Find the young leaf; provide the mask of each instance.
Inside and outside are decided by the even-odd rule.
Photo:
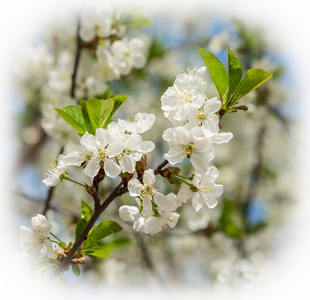
[[[93,227],[93,228],[90,232],[84,244],[84,249],[86,249],[96,245],[96,243],[100,241],[102,239],[108,236],[123,230],[123,228],[117,223],[113,221],[110,221],[104,220],[98,225]]]
[[[71,266],[73,272],[76,276],[80,276],[80,269],[78,265],[71,265]]]
[[[210,51],[206,49],[200,48],[198,46],[198,50],[208,70],[222,100],[222,96],[226,93],[228,86],[228,76],[225,68],[218,58]]]
[[[258,87],[267,81],[273,76],[273,72],[268,72],[258,68],[254,68],[256,69],[250,69],[246,72],[245,76],[232,98],[232,99],[229,104],[230,105],[234,104],[236,101],[242,97]]]
[[[81,218],[78,222],[76,226],[75,235],[75,240],[77,240],[85,228],[88,222],[85,218]]]
[[[229,103],[229,99],[233,94],[236,90],[238,86],[243,75],[243,67],[241,61],[237,59],[237,58],[233,52],[231,51],[229,47],[228,48],[228,55],[229,75],[229,88],[227,96],[228,101]]]
[[[92,125],[87,109],[87,101],[84,100],[80,98],[80,105],[82,113],[86,126],[87,131],[91,134],[95,134],[95,130]]]
[[[121,105],[125,100],[131,96],[133,95],[131,94],[127,95],[114,95],[109,98],[112,98],[114,101],[114,106],[110,116],[110,118],[113,116],[116,111]]]
[[[82,199],[81,204],[81,218],[83,218],[87,220],[88,222],[92,216],[94,212],[92,208],[85,202]]]
[[[105,248],[101,246],[94,246],[96,247],[87,248],[87,249],[82,251],[82,254],[85,255],[93,256],[101,258],[106,258],[110,256],[110,251]]]
[[[87,111],[92,125],[94,129],[99,128],[104,128],[107,122],[110,118],[114,105],[114,100],[110,98],[105,100],[99,100],[95,98],[90,98],[87,102]]]
[[[71,126],[81,134],[84,134],[86,130],[86,125],[82,114],[81,107],[72,105],[62,108],[63,109],[55,108],[55,109],[62,118]]]

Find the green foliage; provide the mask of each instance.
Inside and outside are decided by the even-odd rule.
[[[82,200],[81,201],[81,218],[78,222],[76,228],[75,237],[76,241],[80,235],[83,231],[87,224],[93,214],[93,210],[87,203]]]
[[[57,108],[55,109],[64,120],[71,126],[81,135],[85,134],[86,131],[91,134],[95,134],[97,128],[106,128],[111,121],[112,117],[116,111],[121,105],[130,95],[114,95],[107,99],[101,99],[91,98],[87,101],[80,99],[80,106],[71,105],[61,109]]]
[[[237,88],[243,75],[243,67],[241,61],[237,59],[233,52],[232,53],[229,47],[228,48],[228,61],[229,67],[228,65],[229,77],[229,89],[228,91],[227,98],[229,98],[233,95]]]
[[[238,87],[235,93],[229,103],[233,104],[239,99],[245,95],[252,91],[270,79],[273,75],[273,74],[258,68],[254,68],[256,69],[249,69],[246,73],[244,78]]]
[[[148,17],[143,14],[139,13],[135,13],[135,14],[126,15],[121,18],[120,21],[121,24],[129,26],[146,27],[151,26],[153,25],[151,20]]]
[[[226,93],[228,86],[228,76],[226,72],[225,68],[218,58],[210,51],[206,49],[201,48],[197,48],[208,70],[222,100],[222,96]]]
[[[209,50],[198,47],[198,50],[206,66],[217,89],[222,103],[221,113],[223,114],[228,111],[242,110],[246,111],[248,107],[244,106],[235,107],[232,109],[228,109],[233,105],[241,98],[261,85],[269,80],[273,76],[273,72],[268,72],[258,68],[248,70],[243,79],[243,67],[241,62],[228,47],[228,74],[225,68],[218,58]]]
[[[226,235],[233,238],[243,238],[244,236],[244,232],[242,224],[242,219],[241,212],[239,208],[236,203],[233,202],[228,200],[223,201],[224,206],[221,215],[219,219],[219,230],[223,232]]]
[[[73,272],[76,276],[80,276],[80,267],[77,265],[71,265],[72,270]]]
[[[84,250],[91,248],[96,247],[98,242],[103,239],[124,229],[117,223],[113,221],[102,220],[99,225],[97,225],[93,227],[88,236],[87,239],[84,244]]]
[[[104,247],[102,246],[94,246],[81,251],[84,256],[85,255],[93,257],[104,258],[108,258],[110,255],[110,251]]]
[[[72,105],[71,105],[61,109],[55,108],[55,109],[62,118],[71,126],[76,130],[77,130],[79,134],[85,134],[86,124],[82,114],[81,107]]]

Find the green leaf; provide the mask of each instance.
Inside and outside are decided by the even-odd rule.
[[[105,247],[100,246],[96,246],[94,247],[88,248],[84,250],[82,250],[82,254],[85,255],[97,257],[102,258],[106,258],[110,256],[110,251],[105,248]]]
[[[243,75],[243,67],[241,62],[230,49],[228,46],[228,54],[229,74],[229,88],[227,96],[227,97],[229,101],[230,96],[235,92],[238,86]]]
[[[92,216],[94,212],[92,208],[85,202],[82,199],[81,204],[81,218],[83,218],[87,220],[88,222]]]
[[[112,98],[114,101],[114,106],[112,111],[110,117],[111,118],[119,107],[120,107],[122,103],[123,104],[125,100],[131,96],[133,95],[131,94],[127,95],[114,95],[109,98]]]
[[[80,98],[80,105],[82,113],[86,126],[87,132],[94,135],[95,133],[95,129],[94,129],[90,120],[90,119],[87,108],[87,101],[84,100]]]
[[[80,276],[80,269],[78,265],[71,265],[71,266],[73,272],[76,276]]]
[[[231,105],[237,101],[239,99],[250,92],[269,80],[273,75],[273,73],[272,72],[268,72],[264,70],[257,68],[253,68],[255,69],[250,69],[246,72],[245,76],[232,98],[232,99],[229,104]]]
[[[102,220],[99,225],[97,225],[93,227],[88,236],[87,239],[84,244],[84,249],[89,248],[93,246],[102,239],[106,237],[116,233],[124,229],[117,223],[113,221]]]
[[[198,46],[198,50],[208,70],[222,100],[222,96],[226,93],[228,86],[228,76],[225,68],[218,58],[210,51],[206,49],[200,48]]]
[[[80,235],[83,231],[94,212],[92,208],[85,202],[82,199],[81,202],[81,218],[78,222],[76,226],[75,237],[76,241]]]
[[[85,218],[81,218],[78,222],[76,226],[75,235],[75,240],[77,240],[85,228],[88,222]]]
[[[139,13],[136,13],[129,16],[128,15],[123,17],[120,21],[122,24],[127,25],[137,26],[141,27],[146,26],[151,26],[153,25],[150,19],[143,14]]]
[[[111,98],[104,100],[99,100],[95,98],[90,98],[87,102],[87,110],[93,129],[100,128],[104,128],[111,116],[111,114],[113,110],[114,104],[114,100]]]
[[[82,114],[81,107],[72,105],[62,108],[63,109],[55,108],[55,109],[62,118],[71,126],[81,134],[84,134],[86,130],[86,125]]]

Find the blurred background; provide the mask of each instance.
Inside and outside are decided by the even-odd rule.
[[[245,69],[258,67],[274,73],[272,80],[242,99],[242,104],[249,106],[249,111],[225,115],[220,123],[224,131],[231,131],[235,137],[230,143],[217,147],[214,164],[221,172],[216,182],[224,185],[224,192],[217,207],[211,210],[206,207],[196,213],[188,203],[179,212],[181,216],[176,228],[151,236],[134,232],[129,224],[122,222],[118,215],[118,207],[123,204],[134,204],[133,199],[126,195],[114,202],[107,211],[108,218],[119,222],[126,230],[105,242],[112,254],[108,259],[89,260],[82,270],[82,276],[78,278],[69,272],[62,278],[69,288],[81,282],[112,290],[121,285],[127,287],[160,286],[172,286],[215,291],[215,296],[224,291],[239,290],[244,297],[263,286],[269,291],[276,291],[285,279],[284,274],[292,274],[302,290],[302,271],[297,269],[296,252],[301,255],[306,249],[309,223],[298,209],[302,203],[302,213],[307,211],[303,201],[308,179],[300,169],[307,167],[307,126],[303,122],[306,109],[302,89],[306,75],[298,70],[301,66],[303,37],[308,27],[302,25],[299,31],[293,31],[294,13],[287,7],[282,17],[275,2],[256,13],[257,7],[243,1],[231,1],[224,6],[195,1],[190,5],[173,3],[150,6],[142,3],[131,4],[131,10],[141,12],[151,20],[152,26],[126,26],[125,35],[143,40],[146,63],[142,69],[134,68],[119,80],[106,80],[105,85],[88,85],[91,77],[100,82],[97,56],[91,48],[81,56],[77,93],[84,99],[94,96],[99,98],[112,94],[135,94],[122,105],[118,117],[132,119],[137,112],[155,113],[156,125],[143,137],[151,139],[156,143],[156,151],[149,156],[149,166],[157,166],[168,147],[161,139],[162,132],[171,125],[160,109],[160,98],[166,89],[173,84],[176,75],[189,68],[204,66],[196,47],[207,48],[216,54],[225,65],[227,61],[227,44],[243,64]],[[46,202],[51,191],[41,182],[49,166],[61,152],[69,152],[78,139],[50,108],[71,105],[68,84],[72,72],[76,41],[77,9],[70,6],[68,0],[68,7],[56,5],[50,13],[38,6],[34,17],[38,26],[31,26],[9,56],[9,88],[4,107],[7,112],[3,116],[4,138],[2,176],[6,180],[5,211],[4,222],[12,227],[12,246],[19,252],[18,236],[19,226],[30,225],[30,219],[37,213],[46,213],[53,225],[53,232],[66,242],[72,239],[79,216],[81,198],[92,203],[86,194],[74,193],[70,182],[61,183],[52,191],[52,200],[47,208]],[[206,77],[208,84],[205,95],[210,98],[218,95],[210,79]],[[288,19],[288,13],[292,13],[292,25],[282,31],[279,22]],[[102,197],[113,185],[112,181],[104,181]],[[158,184],[168,193],[170,187],[163,181]],[[308,261],[306,256],[300,263],[306,269]],[[280,266],[286,266],[285,272],[279,272]],[[306,246],[299,250],[300,241]],[[299,55],[291,49],[301,51]],[[300,2],[299,13],[303,9]],[[91,93],[96,87],[96,95]]]

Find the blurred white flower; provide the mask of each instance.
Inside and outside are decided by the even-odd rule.
[[[135,38],[130,40],[126,39],[115,41],[111,46],[111,52],[113,56],[114,56],[118,63],[118,69],[122,75],[128,75],[132,68],[136,68],[138,69],[143,68],[146,62],[145,49],[144,43],[141,39]]]
[[[46,184],[46,186],[53,186],[57,185],[59,181],[63,179],[64,176],[66,176],[65,174],[67,167],[67,165],[62,161],[60,160],[54,164],[51,169],[48,169],[49,173],[47,178],[42,181],[42,182]]]
[[[107,6],[102,6],[101,8],[95,9],[88,8],[82,12],[80,33],[79,33],[81,38],[85,41],[89,41],[96,36],[104,38],[104,37],[108,37],[111,33],[112,17],[112,9]]]
[[[32,262],[37,262],[41,259],[45,257],[53,257],[54,251],[52,244],[48,239],[48,237],[51,231],[51,225],[45,216],[39,214],[31,219],[32,225],[32,229],[22,226],[20,228],[20,243],[22,248],[23,254],[25,254],[28,259]]]

